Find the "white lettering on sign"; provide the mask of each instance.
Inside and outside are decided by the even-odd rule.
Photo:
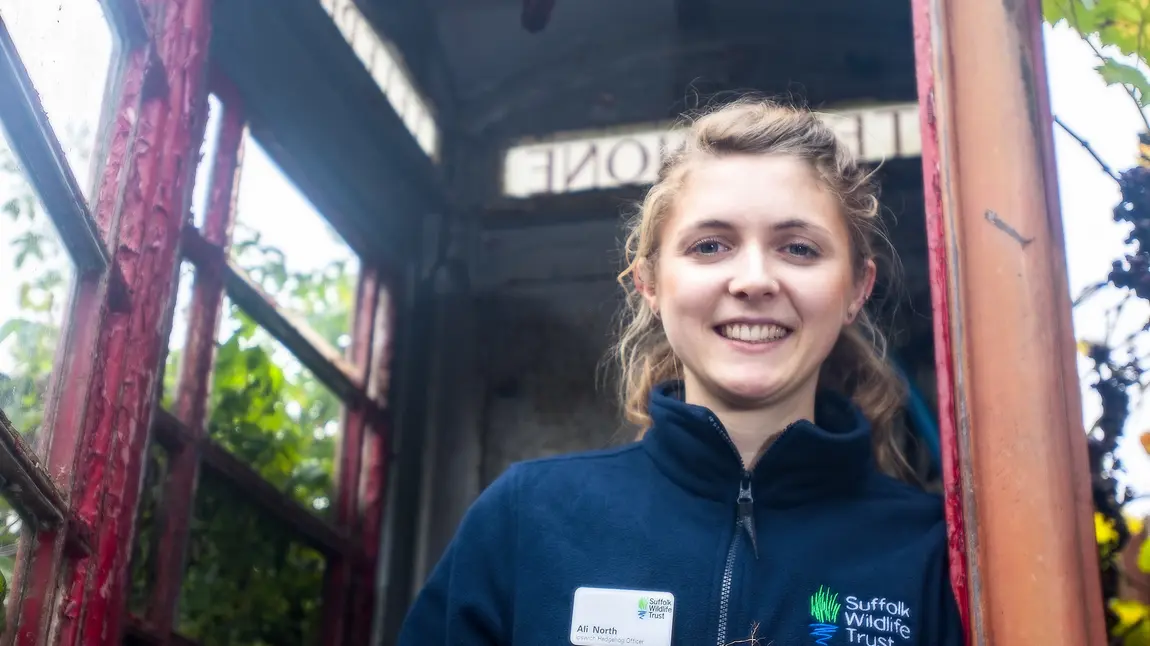
[[[683,144],[684,133],[664,125],[641,126],[622,134],[589,134],[514,146],[507,151],[504,159],[503,192],[506,196],[520,198],[541,194],[557,194],[654,183],[667,152],[675,150]],[[879,161],[892,158],[917,156],[922,154],[917,103],[902,103],[818,113],[854,153],[865,161]]]

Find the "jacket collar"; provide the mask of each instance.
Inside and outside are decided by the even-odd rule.
[[[820,391],[816,399],[816,421],[799,420],[786,428],[761,457],[750,476],[755,502],[776,506],[790,506],[856,491],[872,467],[870,426],[859,410],[845,397],[829,391]],[[736,502],[744,474],[742,462],[726,430],[712,410],[683,402],[681,382],[668,382],[654,388],[648,405],[653,424],[642,439],[642,445],[663,472],[680,486],[698,495],[724,502]]]

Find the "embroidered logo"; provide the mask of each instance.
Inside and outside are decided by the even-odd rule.
[[[826,646],[838,630],[838,617],[841,610],[841,604],[837,603],[838,593],[832,593],[830,589],[821,585],[817,592],[810,597],[810,614],[813,621],[810,625],[811,635],[819,645]]]
[[[638,601],[638,618],[642,620],[646,618],[648,614],[649,605],[649,601],[647,597],[641,597]]]
[[[883,598],[862,599],[852,595],[845,596],[840,604],[840,595],[829,587],[821,586],[810,598],[810,635],[819,646],[828,646],[841,627],[845,628],[846,643],[870,646],[897,646],[910,640],[913,635],[911,609],[905,602]]]

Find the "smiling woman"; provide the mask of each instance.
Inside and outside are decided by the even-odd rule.
[[[645,429],[639,441],[617,449],[516,463],[481,494],[411,610],[399,644],[529,644],[567,633],[573,644],[727,644],[748,641],[826,644],[840,632],[845,643],[889,644],[958,646],[963,632],[947,575],[947,539],[941,499],[918,488],[902,449],[903,387],[885,356],[885,341],[865,308],[877,280],[876,252],[886,241],[879,226],[879,205],[869,174],[830,126],[808,111],[747,99],[715,110],[690,124],[682,151],[668,157],[631,228],[621,277],[629,299],[617,348],[626,417]],[[869,613],[860,611],[855,600],[874,598],[890,604]]]

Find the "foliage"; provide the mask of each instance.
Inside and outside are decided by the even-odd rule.
[[[1143,533],[1142,520],[1129,517],[1123,510],[1135,498],[1121,480],[1124,468],[1115,451],[1125,432],[1134,392],[1143,392],[1148,387],[1145,359],[1138,349],[1139,342],[1148,339],[1149,322],[1123,339],[1113,339],[1113,332],[1100,342],[1079,342],[1079,351],[1091,362],[1094,379],[1093,388],[1099,395],[1102,412],[1088,434],[1088,451],[1103,594],[1111,645],[1150,646],[1150,607],[1138,600],[1120,598],[1121,583],[1131,581],[1130,573],[1124,571],[1122,555],[1133,537],[1139,537],[1137,568],[1150,574],[1150,544]],[[1124,256],[1114,261],[1106,282],[1091,287],[1075,301],[1077,305],[1102,289],[1115,290],[1123,295],[1112,320],[1133,300],[1150,301],[1150,155],[1150,124],[1143,110],[1150,104],[1150,82],[1146,74],[1146,55],[1150,45],[1150,0],[1043,0],[1044,18],[1052,24],[1066,23],[1077,31],[1099,59],[1096,69],[1107,84],[1122,86],[1137,106],[1147,130],[1139,136],[1140,163],[1117,175],[1095,155],[1103,171],[1115,179],[1121,191],[1120,203],[1113,210],[1114,221],[1130,225]],[[1089,144],[1058,122],[1093,155]],[[1142,437],[1143,446],[1150,452],[1150,433]],[[1127,57],[1127,62],[1118,61],[1111,52]]]
[[[204,644],[312,644],[319,628],[324,557],[299,543],[288,528],[263,514],[215,473],[204,469],[198,486],[179,609],[178,631]],[[239,307],[227,301],[213,370],[207,429],[211,438],[297,502],[321,515],[330,507],[340,401]],[[258,233],[239,227],[237,244],[246,251],[239,257],[245,271],[282,305],[286,302],[324,337],[334,341],[346,336],[355,285],[346,261],[334,261],[322,271],[307,275],[286,271],[280,250],[259,245]],[[147,605],[157,543],[154,523],[160,503],[167,457],[159,447],[153,447],[143,496],[133,568],[132,610],[143,613]],[[180,353],[170,352],[165,368],[166,402],[171,402]]]
[[[279,645],[314,643],[318,632],[325,558],[300,543],[289,529],[267,516],[217,474],[200,469],[179,611],[178,630],[204,644]],[[300,504],[322,515],[330,508],[340,401],[281,346],[233,303],[226,305],[212,378],[207,429],[210,437]],[[49,381],[71,278],[70,263],[50,222],[7,148],[0,145],[0,240],[11,241],[0,253],[0,283],[19,281],[17,310],[0,312],[0,356],[10,359],[0,371],[0,406],[29,441],[34,443],[44,414],[43,396]],[[237,226],[237,260],[280,303],[295,312],[322,336],[341,348],[346,346],[354,289],[353,262],[337,259],[316,273],[290,272],[284,267],[282,251],[260,244],[259,233]],[[141,614],[147,608],[158,541],[155,521],[162,516],[162,499],[169,456],[156,444],[150,448],[134,549],[130,607]],[[22,522],[0,497],[0,584],[11,577]],[[181,351],[176,348],[165,360],[162,405],[170,405],[175,390]]]
[[[1129,65],[1103,53],[1106,51],[1115,51],[1140,63],[1144,63],[1150,44],[1150,0],[1043,0],[1042,4],[1045,20],[1053,25],[1066,23],[1080,33],[1099,58],[1098,71],[1108,84],[1124,86],[1141,108],[1150,104],[1150,84],[1143,65]]]
[[[44,415],[44,397],[48,387],[72,274],[71,265],[48,218],[44,216],[40,202],[4,139],[0,136],[0,246],[0,258],[4,265],[0,272],[0,284],[9,289],[15,284],[16,312],[0,310],[0,408],[29,445],[36,448],[41,444],[40,431]],[[6,596],[7,581],[12,579],[18,542],[24,522],[6,500],[0,497],[0,590],[0,606]],[[83,162],[87,160],[86,148],[76,147]],[[85,140],[86,132],[81,130],[72,134],[79,140]],[[0,307],[9,308],[5,295]],[[0,607],[0,624],[4,613]]]

